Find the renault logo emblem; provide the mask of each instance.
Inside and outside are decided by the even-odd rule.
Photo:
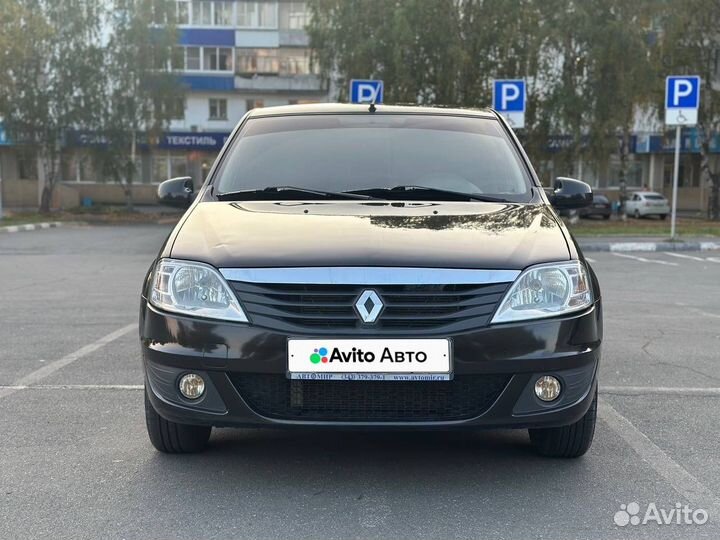
[[[373,290],[364,290],[355,302],[354,306],[360,318],[364,323],[369,324],[375,323],[383,309],[384,305],[378,294]]]

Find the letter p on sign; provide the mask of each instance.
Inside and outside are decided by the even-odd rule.
[[[374,103],[379,104],[383,102],[383,92],[384,88],[383,81],[379,80],[360,80],[354,79],[350,81],[350,98],[351,103]]]
[[[526,100],[526,88],[524,79],[515,79],[513,80],[495,80],[493,83],[493,108],[505,118],[511,126],[516,129],[524,127]]]
[[[665,106],[666,110],[665,121],[666,125],[694,125],[697,123],[700,94],[700,77],[696,76],[669,76],[666,80],[666,93]]]

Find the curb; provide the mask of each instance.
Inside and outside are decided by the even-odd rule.
[[[29,224],[9,226],[0,227],[0,233],[6,232],[9,233],[13,233],[25,231],[31,231],[41,229],[57,228],[63,226],[63,222],[43,222],[39,223]]]
[[[641,252],[672,251],[709,251],[720,250],[720,242],[628,242],[606,243],[588,243],[578,242],[583,252],[628,252],[632,251]]]

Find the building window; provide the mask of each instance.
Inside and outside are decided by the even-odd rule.
[[[242,1],[237,3],[237,26],[247,28],[277,28],[277,2],[262,2]]]
[[[288,76],[293,75],[306,75],[316,72],[310,62],[310,55],[309,50],[297,49],[299,50],[281,51],[280,62],[280,75]]]
[[[172,51],[171,58],[171,68],[174,70],[179,70],[181,71],[185,69],[185,47],[174,47]]]
[[[232,52],[232,48],[203,47],[203,70],[208,71],[232,71],[231,58]]]
[[[176,4],[176,9],[177,25],[186,25],[190,23],[189,8],[189,2],[180,0]]]
[[[242,49],[238,48],[236,54],[236,70],[238,74],[252,75],[259,74],[288,76],[313,74],[317,72],[316,65],[310,61],[310,51],[306,49]]]
[[[212,25],[212,2],[199,0],[194,0],[192,3],[192,24],[197,25],[204,25],[208,26]]]
[[[305,2],[295,1],[290,1],[288,4],[288,29],[297,30],[302,30],[308,25],[308,13]]]
[[[183,97],[163,100],[159,100],[154,103],[154,109],[159,112],[161,117],[167,118],[171,120],[183,120],[185,112],[185,99]]]
[[[188,166],[186,154],[160,153],[152,157],[152,182],[158,183],[171,178],[188,175]]]
[[[216,1],[214,4],[214,24],[218,26],[233,26],[233,12],[232,10],[233,6],[231,1]]]
[[[200,57],[200,47],[186,47],[185,50],[186,53],[185,58],[185,70],[201,70]]]
[[[232,61],[232,48],[226,47],[201,47],[189,46],[187,47],[181,47],[181,52],[174,61],[173,68],[190,71],[226,71],[230,72],[233,70]]]
[[[277,55],[277,49],[237,49],[237,72],[240,74],[279,74],[279,63]]]
[[[221,98],[209,98],[209,120],[227,120],[227,99]]]
[[[27,179],[35,180],[38,178],[37,163],[37,159],[35,154],[28,150],[24,150],[20,149],[17,156],[18,178],[22,180]]]
[[[170,119],[175,120],[183,120],[185,115],[185,99],[181,97],[171,100],[169,113]]]
[[[255,108],[260,108],[264,107],[264,101],[262,100],[257,100],[250,99],[246,100],[246,110],[249,111]]]

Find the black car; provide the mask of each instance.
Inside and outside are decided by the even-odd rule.
[[[152,444],[162,452],[194,452],[205,447],[213,427],[416,429],[524,428],[541,455],[575,457],[586,453],[593,439],[597,404],[597,372],[603,332],[599,284],[575,242],[551,206],[581,208],[593,199],[588,184],[563,177],[548,198],[513,132],[496,112],[426,108],[328,104],[256,109],[246,115],[233,132],[197,195],[191,178],[169,179],[158,188],[162,202],[190,205],[150,267],[141,293],[140,336],[145,376],[147,427]]]
[[[582,208],[578,211],[580,217],[590,217],[597,216],[603,219],[610,219],[612,212],[612,204],[606,196],[598,194],[593,194],[593,198],[592,202],[589,206]]]

